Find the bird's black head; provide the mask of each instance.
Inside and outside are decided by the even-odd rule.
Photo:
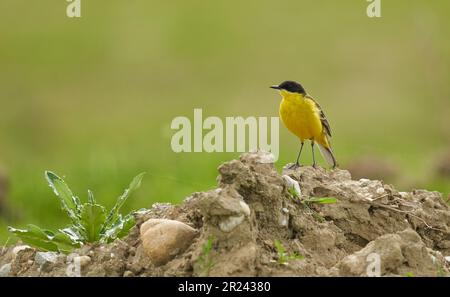
[[[301,84],[294,81],[284,81],[284,82],[278,85],[271,86],[271,88],[281,90],[285,90],[292,93],[306,94],[306,92],[302,85]]]

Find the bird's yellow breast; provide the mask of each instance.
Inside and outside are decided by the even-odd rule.
[[[306,139],[318,139],[323,137],[323,129],[320,117],[320,112],[314,101],[299,94],[291,93],[282,93],[283,99],[280,104],[279,114],[285,126],[302,141]]]

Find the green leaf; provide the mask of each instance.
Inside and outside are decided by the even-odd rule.
[[[287,262],[286,255],[287,257],[286,251],[284,247],[280,241],[279,240],[275,240],[274,243],[275,248],[278,254],[278,263],[283,264]]]
[[[299,194],[298,193],[294,187],[292,187],[288,188],[289,195],[290,194],[295,198],[299,198]]]
[[[281,255],[285,255],[285,251],[286,252],[284,247],[279,240],[275,240],[274,243],[274,245],[276,249],[278,254]]]
[[[73,249],[81,247],[81,243],[77,241],[74,241],[70,236],[65,233],[61,232],[58,232],[52,239],[51,241],[55,244],[60,252],[67,253],[65,254],[70,253]]]
[[[213,245],[214,241],[214,237],[212,236],[210,236],[207,241],[203,246],[202,251],[205,254],[209,254],[211,252]]]
[[[117,238],[122,238],[128,234],[131,228],[135,226],[136,224],[135,218],[133,214],[126,215],[123,220],[125,221],[124,222],[121,229],[117,234]]]
[[[208,275],[210,270],[215,264],[212,259],[211,254],[212,248],[213,250],[213,245],[215,240],[214,236],[209,236],[207,240],[203,245],[202,247],[202,251],[197,261],[204,271],[206,275]]]
[[[108,243],[113,241],[118,238],[122,238],[123,236],[127,235],[129,231],[135,224],[136,223],[133,214],[129,214],[123,218],[121,214],[119,214],[116,220],[106,231],[102,236],[101,241],[104,242]]]
[[[79,217],[80,213],[81,203],[78,197],[74,196],[70,189],[63,179],[58,176],[54,173],[50,171],[46,171],[45,174],[47,180],[50,186],[53,190],[56,195],[60,200],[63,210],[67,212],[68,216],[70,217],[75,224],[79,224]]]
[[[59,229],[59,232],[65,233],[72,241],[79,242],[84,241],[83,237],[80,233],[79,229],[73,226],[62,229]]]
[[[102,233],[106,233],[107,229],[112,227],[117,221],[119,214],[120,209],[131,194],[133,192],[139,188],[141,184],[142,179],[145,174],[146,173],[142,173],[133,178],[133,179],[129,186],[124,192],[117,200],[116,203],[109,213],[103,228]]]
[[[46,232],[37,226],[29,224],[26,229],[17,229],[12,227],[8,227],[8,231],[13,233],[19,237],[23,242],[39,249],[46,251],[58,251],[58,246],[51,241],[51,236]]]
[[[106,212],[104,207],[97,204],[93,204],[87,203],[82,205],[80,222],[86,232],[86,241],[91,242],[97,242],[100,238],[100,233],[102,229],[106,219]]]
[[[337,199],[332,197],[325,197],[321,198],[310,198],[305,200],[306,203],[311,203],[326,204],[330,204],[337,203]]]

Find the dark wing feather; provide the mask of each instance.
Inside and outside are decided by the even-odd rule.
[[[306,95],[305,97],[312,100],[316,104],[318,108],[320,113],[320,117],[323,128],[325,131],[327,135],[331,137],[331,128],[329,123],[325,115],[325,114],[320,106],[310,95]]]

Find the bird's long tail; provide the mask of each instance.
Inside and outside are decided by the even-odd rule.
[[[319,150],[324,158],[328,164],[334,168],[338,165],[336,159],[330,146],[328,147],[326,147],[319,143],[317,143]]]

